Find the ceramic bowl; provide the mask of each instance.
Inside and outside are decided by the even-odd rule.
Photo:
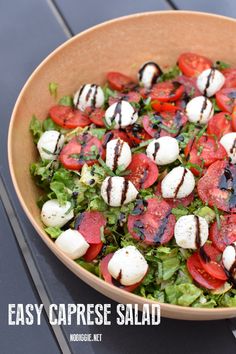
[[[196,52],[216,60],[221,60],[236,66],[236,46],[231,44],[235,43],[236,31],[236,21],[229,18],[203,13],[166,11],[137,14],[109,21],[82,32],[62,45],[46,58],[33,73],[26,83],[17,100],[11,119],[9,131],[9,162],[12,179],[19,199],[30,221],[42,239],[57,257],[76,275],[92,287],[110,298],[122,303],[137,303],[141,307],[144,302],[153,303],[151,301],[127,292],[106,283],[81,267],[71,260],[56,248],[53,242],[45,233],[40,218],[40,212],[36,204],[40,192],[36,187],[29,173],[29,164],[37,158],[37,152],[32,140],[29,130],[29,123],[33,113],[41,120],[46,117],[49,107],[55,103],[48,90],[49,81],[59,83],[58,95],[61,96],[72,93],[83,83],[94,83],[103,84],[106,72],[112,70],[119,71],[135,77],[138,69],[143,62],[150,60],[157,61],[163,68],[167,65],[174,65],[179,54],[188,51]],[[236,308],[223,308],[209,309],[182,307],[169,304],[161,304],[161,316],[178,319],[195,320],[204,320],[228,318],[236,316]]]

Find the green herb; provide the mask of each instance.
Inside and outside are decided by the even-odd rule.
[[[214,205],[214,210],[216,218],[217,223],[217,227],[219,231],[221,229],[221,225],[220,214],[218,208]]]
[[[89,131],[92,135],[97,137],[100,141],[101,140],[106,132],[106,129],[98,128],[91,128]]]
[[[216,102],[216,99],[215,98],[211,98],[211,103],[212,101],[213,108],[215,112],[220,112],[221,110],[218,106]]]
[[[159,81],[163,81],[172,80],[176,78],[177,76],[181,75],[181,72],[178,66],[176,65],[175,65],[166,72],[162,74]]]
[[[41,122],[37,119],[35,115],[33,115],[31,120],[29,128],[33,136],[34,142],[35,143],[37,143],[43,133],[42,126]]]
[[[45,231],[51,238],[56,239],[62,232],[62,230],[58,227],[49,227],[45,228]]]
[[[229,121],[232,121],[232,117],[228,114],[225,114],[225,119]]]
[[[141,104],[142,108],[141,112],[140,113],[140,114],[144,114],[152,111],[153,110],[152,107],[152,103],[155,103],[155,101],[152,102],[151,99],[151,97],[146,98],[148,99],[143,99]]]
[[[59,103],[60,105],[73,107],[73,97],[71,96],[63,96],[59,101]]]
[[[100,156],[98,159],[98,161],[100,164],[104,169],[106,173],[110,176],[115,176],[115,174],[106,164],[102,159]]]
[[[58,84],[54,82],[50,82],[48,88],[49,86],[49,91],[51,96],[55,98],[57,97],[57,94]]]
[[[226,63],[222,61],[216,61],[214,67],[218,70],[222,70],[228,68],[230,68],[230,64]]]
[[[61,127],[60,127],[49,117],[47,118],[43,121],[43,130],[46,131],[55,130],[60,131]]]
[[[153,139],[152,139],[145,141],[141,143],[136,147],[132,148],[131,151],[134,152],[138,151],[144,147],[148,146],[149,144]]]

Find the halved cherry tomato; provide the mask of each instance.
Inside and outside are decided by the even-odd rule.
[[[186,197],[182,198],[167,198],[163,198],[169,205],[172,208],[170,209],[175,208],[181,205],[185,207],[186,207],[193,202],[194,198],[194,192],[191,193],[191,194]],[[155,195],[160,196],[162,196],[161,191],[161,183],[158,183],[155,191]]]
[[[202,167],[206,167],[218,160],[222,160],[227,157],[227,153],[224,147],[217,141],[213,138],[205,135],[198,139],[194,138],[190,140],[185,149],[184,153],[186,157],[190,163],[195,164]],[[197,176],[200,174],[199,170],[195,168],[190,168],[193,173]]]
[[[108,264],[112,257],[113,257],[114,253],[110,253],[101,260],[100,265],[100,270],[101,274],[105,281],[122,289],[126,291],[131,292],[133,291],[142,283],[143,279],[139,282],[135,284],[129,286],[125,286],[121,284],[116,280],[112,277],[108,270]]]
[[[209,166],[204,176],[200,178],[198,182],[197,187],[198,194],[200,198],[204,203],[208,203],[209,206],[214,206],[221,210],[228,212],[236,213],[236,198],[234,186],[236,185],[236,165],[229,164],[229,161],[217,161]]]
[[[180,109],[180,107],[172,103],[166,102],[160,102],[156,100],[151,103],[153,109],[157,112],[161,112],[166,111],[171,112],[175,112]]]
[[[218,106],[222,111],[232,113],[233,109],[236,104],[236,88],[224,88],[222,89],[216,93],[216,102]]]
[[[81,213],[79,217],[79,225],[77,225],[77,229],[82,235],[89,244],[99,244],[101,241],[101,228],[104,228],[106,224],[106,219],[102,213],[98,211],[86,211],[82,213]]]
[[[212,67],[213,63],[210,59],[198,54],[194,53],[186,52],[188,53],[182,53],[179,57],[177,62],[179,67],[183,74],[189,77],[196,76],[197,76],[203,71],[207,69]]]
[[[131,145],[132,143],[128,136],[124,131],[120,130],[113,130],[109,131],[103,136],[102,141],[102,146],[105,147],[106,147],[107,143],[111,140],[119,138],[124,141]]]
[[[217,223],[218,222],[214,222],[210,228],[210,230],[209,237],[215,247],[216,247],[221,251],[223,252],[227,245],[228,245],[236,241],[236,214],[233,214],[229,215],[224,215],[220,220],[220,228]]]
[[[144,153],[140,153],[138,154],[134,154],[132,158],[132,160],[130,164],[127,168],[130,172],[129,174],[125,176],[126,179],[132,182],[137,189],[145,189],[151,186],[157,180],[158,176],[158,169],[156,163],[155,163],[148,157]]]
[[[221,263],[220,262],[222,254],[222,253],[213,246],[210,244],[206,243],[203,247],[199,252],[199,259],[202,266],[205,271],[213,277],[214,277],[221,280],[227,280],[227,276]]]
[[[200,261],[199,256],[197,252],[194,252],[187,260],[187,267],[189,272],[194,280],[201,286],[208,289],[216,289],[222,287],[225,281],[217,279],[213,277],[204,270]]]
[[[133,80],[133,79],[121,73],[117,72],[108,72],[107,75],[107,80],[109,84],[109,85],[112,89],[120,91],[124,91],[130,89],[132,89],[136,84]]]
[[[232,132],[232,125],[231,116],[226,112],[222,112],[215,114],[210,120],[208,123],[207,132],[210,135],[214,135],[219,139],[224,135],[230,132]]]
[[[81,128],[88,126],[91,122],[87,115],[85,113],[71,107],[67,106],[59,105],[55,105],[57,106],[53,106],[49,111],[49,114],[51,118],[55,123],[64,128],[69,129],[73,129],[77,127],[83,127]]]
[[[132,126],[126,128],[126,130],[127,134],[131,141],[133,146],[135,146],[143,141],[148,140],[152,138],[139,124],[134,123]]]
[[[93,123],[98,126],[103,127],[105,126],[104,120],[105,112],[102,108],[87,108],[86,111],[87,115],[88,113],[89,118],[92,122]]]
[[[225,79],[226,79],[223,87],[226,88],[231,88],[236,87],[236,69],[228,68],[224,69],[223,68],[222,72],[225,77]]]
[[[179,75],[175,80],[184,86],[185,92],[186,94],[192,98],[195,97],[202,95],[202,94],[199,90],[196,83],[197,79],[196,77],[188,77],[183,75]]]
[[[154,114],[153,117],[145,116],[144,116],[142,121],[143,125],[144,128],[149,135],[156,138],[163,136],[170,136],[174,137],[178,135],[183,126],[187,123],[188,120],[186,116],[182,112],[178,111],[176,112],[162,112],[159,114]]]
[[[232,116],[231,114],[232,118],[232,125],[233,131],[236,131],[236,106],[233,107]]]
[[[176,222],[175,216],[171,213],[171,209],[168,203],[161,199],[155,198],[151,198],[147,200],[147,208],[144,212],[139,215],[128,215],[128,230],[131,235],[134,239],[141,240],[145,243],[149,245],[155,245],[164,244],[170,241],[173,236],[174,232],[175,220]]]
[[[73,170],[80,170],[85,163],[88,165],[93,165],[96,161],[96,153],[92,151],[93,147],[97,147],[97,153],[104,159],[105,150],[103,149],[101,141],[95,137],[88,133],[84,133],[71,139],[69,143],[64,146],[59,156],[60,161],[65,168]]]
[[[178,100],[182,95],[184,92],[184,86],[175,81],[166,81],[164,82],[158,83],[153,85],[148,97],[151,97],[151,100],[154,101],[156,100],[162,102],[170,102]]]
[[[110,96],[108,102],[109,106],[117,102],[121,99],[125,100],[131,103],[139,103],[141,96],[139,92],[133,91],[129,91],[131,92],[124,93],[120,93],[118,94],[114,97]]]
[[[85,261],[89,262],[95,259],[98,255],[102,249],[103,245],[103,242],[101,242],[97,244],[91,244],[85,255],[83,256],[84,260],[87,260]]]

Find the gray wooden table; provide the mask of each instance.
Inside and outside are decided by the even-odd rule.
[[[91,26],[108,19],[132,13],[152,10],[187,9],[217,13],[236,17],[236,4],[234,0],[214,1],[176,0],[172,1],[158,0],[55,0],[0,0],[0,83],[0,108],[1,116],[0,139],[0,219],[1,223],[0,236],[0,354],[25,354],[84,353],[88,354],[97,353],[141,354],[147,351],[151,353],[183,353],[232,354],[236,352],[236,339],[232,333],[233,321],[197,322],[188,322],[163,319],[159,327],[117,327],[114,322],[111,326],[104,327],[71,325],[57,328],[49,326],[46,312],[44,313],[41,326],[9,326],[7,322],[7,304],[12,303],[42,303],[46,305],[50,303],[109,303],[116,304],[89,287],[67,270],[47,248],[32,227],[24,214],[13,189],[9,173],[6,153],[8,124],[13,106],[22,86],[30,74],[46,55],[71,36]],[[69,333],[103,333],[102,343],[84,342],[69,342]]]

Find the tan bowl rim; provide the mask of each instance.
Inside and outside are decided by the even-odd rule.
[[[181,14],[203,17],[211,17],[229,21],[236,22],[236,19],[221,15],[201,12],[197,11],[186,11],[165,10],[161,11],[153,11],[131,14],[106,21],[91,27],[79,33],[73,37],[67,40],[50,53],[36,68],[29,77],[21,90],[14,107],[10,121],[8,135],[8,158],[10,173],[15,190],[21,205],[28,218],[35,229],[43,240],[51,250],[55,250],[60,259],[64,259],[64,263],[72,272],[75,262],[72,260],[56,247],[47,234],[36,223],[22,197],[22,195],[17,183],[12,160],[12,145],[13,125],[16,113],[22,97],[28,85],[34,78],[40,69],[55,55],[66,47],[67,45],[88,33],[95,31],[101,27],[105,27],[113,23],[124,21],[134,18],[154,15],[163,16],[168,15],[177,17]],[[226,308],[222,307],[214,308],[198,308],[182,306],[165,303],[159,303],[161,307],[169,312],[173,311],[180,310],[182,314],[197,315],[202,316],[209,314],[209,312],[217,314],[219,311],[227,317],[231,317],[236,316],[236,308],[232,307]],[[78,264],[81,275],[85,278],[94,282],[98,288],[106,290],[113,294],[113,293],[118,294],[124,297],[124,290],[118,288],[110,284],[88,271]],[[154,304],[159,302],[153,301],[129,292],[125,294],[126,303],[145,303]]]

